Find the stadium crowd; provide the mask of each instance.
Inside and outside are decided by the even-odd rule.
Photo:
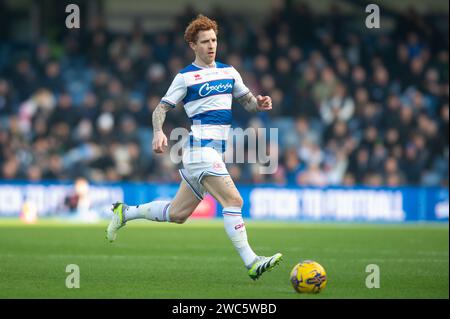
[[[274,108],[270,113],[249,114],[238,104],[233,105],[234,127],[279,128],[279,142],[271,145],[270,150],[278,150],[279,169],[273,174],[260,175],[257,164],[229,164],[229,173],[240,183],[264,183],[308,185],[350,185],[388,186],[411,185],[448,186],[449,117],[448,29],[441,31],[432,16],[421,16],[412,9],[396,17],[392,16],[394,27],[388,31],[364,29],[364,18],[358,17],[358,22],[339,13],[339,7],[332,7],[328,15],[318,15],[301,2],[293,6],[281,5],[273,7],[263,26],[251,25],[246,17],[227,14],[218,8],[208,15],[219,22],[219,44],[217,60],[232,65],[237,69],[252,92],[272,96]],[[92,181],[149,181],[180,182],[176,164],[170,160],[169,153],[157,156],[151,152],[152,131],[151,114],[179,70],[193,61],[193,54],[183,39],[184,26],[196,15],[192,8],[187,8],[175,21],[173,29],[153,34],[144,32],[138,20],[128,34],[113,34],[106,29],[102,19],[96,19],[90,27],[66,31],[57,42],[43,39],[24,52],[10,43],[3,43],[0,61],[0,178],[6,180],[70,180],[82,175]],[[165,126],[166,133],[177,127],[189,128],[189,122],[181,105],[168,113]]]

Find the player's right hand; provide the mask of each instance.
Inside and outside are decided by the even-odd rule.
[[[154,153],[162,153],[167,149],[168,145],[167,138],[163,132],[161,131],[159,131],[154,134],[152,145]]]

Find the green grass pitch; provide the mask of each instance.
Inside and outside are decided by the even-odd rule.
[[[221,220],[205,221],[194,220],[182,225],[138,221],[131,222],[119,232],[117,241],[111,244],[106,241],[104,231],[106,223],[91,225],[69,224],[56,221],[41,221],[34,225],[26,225],[14,220],[2,219],[0,223],[0,298],[256,298],[260,299],[269,298],[449,298],[449,233],[448,224],[367,225],[355,224],[317,224],[247,221],[247,231],[251,245],[258,254],[269,255],[279,251],[285,255],[281,265],[254,282],[247,275],[246,270],[226,235]],[[322,264],[327,271],[328,283],[324,291],[316,295],[297,294],[290,285],[289,274],[293,266],[301,259],[312,259]],[[380,269],[380,288],[368,289],[365,284],[367,264],[377,264]],[[66,289],[67,264],[77,264],[80,268],[80,289]]]

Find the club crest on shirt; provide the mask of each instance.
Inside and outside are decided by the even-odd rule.
[[[215,162],[214,164],[213,162],[213,168],[215,169],[219,169],[223,168],[223,164],[219,162]]]

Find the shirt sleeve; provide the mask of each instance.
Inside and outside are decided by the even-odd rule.
[[[167,104],[173,107],[175,107],[178,103],[182,101],[186,94],[187,90],[184,78],[183,78],[182,74],[178,73],[175,77],[168,90],[164,97],[161,100],[162,103]]]
[[[235,98],[239,98],[249,93],[250,91],[243,82],[242,78],[238,71],[233,67],[232,69],[232,73],[235,81],[233,89],[233,97]]]

